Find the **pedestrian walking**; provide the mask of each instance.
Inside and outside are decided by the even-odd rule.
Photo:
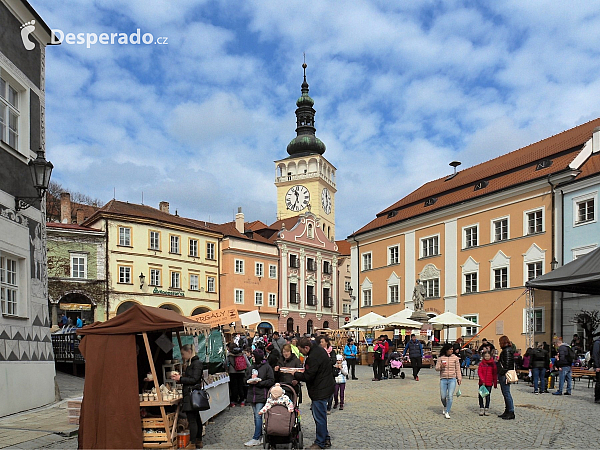
[[[203,365],[198,356],[194,354],[193,346],[188,344],[181,347],[181,356],[184,361],[188,361],[185,370],[184,375],[175,374],[170,377],[183,385],[183,392],[182,409],[185,413],[188,421],[190,434],[190,446],[187,448],[203,448],[202,440],[203,428],[202,421],[200,417],[200,411],[193,409],[191,401],[191,392],[194,386],[200,383],[203,377]]]
[[[384,362],[385,352],[385,348],[381,341],[381,338],[378,338],[374,345],[373,350],[374,359],[373,360],[373,369],[374,377],[371,381],[381,381],[383,376]]]
[[[311,340],[305,337],[299,340],[298,347],[302,354],[306,356],[304,369],[304,372],[296,372],[293,377],[298,380],[306,383],[308,394],[311,399],[312,403],[311,409],[316,428],[316,439],[310,449],[325,448],[331,446],[331,442],[328,430],[327,421],[327,402],[334,392],[334,386],[333,367],[326,351],[318,344],[311,344]]]
[[[574,354],[569,345],[562,341],[562,339],[558,339],[557,344],[558,350],[556,364],[555,364],[559,371],[559,386],[557,391],[552,394],[555,395],[563,395],[563,389],[566,379],[567,385],[565,395],[571,395],[572,385],[572,375],[571,368],[574,358]]]
[[[510,390],[510,385],[507,381],[506,374],[509,370],[515,370],[514,352],[512,344],[507,336],[503,335],[499,340],[499,343],[501,350],[497,365],[498,371],[498,378],[505,404],[505,411],[497,417],[507,420],[515,420],[514,408],[514,404]]]
[[[262,349],[255,349],[252,354],[254,362],[246,376],[246,382],[249,386],[246,400],[252,405],[254,416],[254,424],[255,426],[253,438],[244,444],[247,447],[262,445],[262,428],[263,422],[262,417],[259,413],[266,402],[269,388],[275,384],[273,368],[266,361],[264,353]]]
[[[595,402],[600,404],[600,336],[599,334],[593,342],[592,351],[592,358],[594,365],[596,373],[595,396]]]
[[[423,351],[423,346],[421,342],[417,340],[415,334],[411,334],[411,338],[406,345],[403,354],[403,358],[408,352],[411,366],[412,367],[413,377],[415,381],[419,381],[418,375],[422,365]]]
[[[549,356],[546,350],[544,350],[542,343],[538,343],[536,347],[530,353],[530,365],[532,373],[534,389],[534,394],[537,394],[547,392],[547,386],[545,383],[545,375],[547,367],[549,367]]]
[[[319,341],[320,346],[325,349],[328,355],[332,368],[336,363],[336,353],[331,345],[330,340],[327,336],[320,336]],[[327,404],[327,414],[331,414],[332,407],[333,401],[333,392]]]
[[[488,351],[483,352],[483,358],[478,366],[478,373],[480,390],[478,395],[480,409],[479,416],[488,416],[491,398],[492,386],[497,389],[498,379],[497,367],[495,362]],[[484,387],[488,394],[482,396],[482,387]],[[485,398],[485,406],[484,403],[484,396]]]
[[[353,338],[348,338],[347,343],[344,348],[344,356],[351,375],[350,375],[352,380],[358,380],[355,374],[355,371],[357,359],[357,348],[354,342]]]
[[[337,409],[339,403],[339,409],[344,410],[345,389],[346,385],[346,381],[348,374],[348,367],[343,355],[339,354],[336,357],[337,361],[334,367],[334,373],[337,372],[335,379],[334,396],[334,402],[333,409]]]
[[[452,344],[444,344],[440,352],[436,366],[436,371],[440,372],[440,395],[443,406],[443,414],[446,419],[450,419],[450,412],[452,404],[454,392],[458,383],[459,386],[462,380],[462,376],[460,366],[460,359],[454,352]]]

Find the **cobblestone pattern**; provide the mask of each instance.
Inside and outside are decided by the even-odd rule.
[[[419,382],[413,381],[408,369],[407,378],[372,382],[372,371],[370,367],[357,366],[358,381],[349,381],[346,391],[346,403],[344,411],[335,410],[328,418],[333,448],[379,449],[396,448],[461,448],[490,448],[501,449],[530,448],[599,448],[600,422],[596,419],[600,413],[600,405],[593,403],[593,389],[587,387],[587,381],[576,383],[572,396],[533,395],[533,389],[522,381],[511,388],[516,407],[516,420],[505,421],[495,416],[505,409],[500,389],[492,391],[491,416],[480,417],[477,397],[478,381],[465,379],[461,387],[462,396],[454,399],[450,420],[443,419],[439,392],[439,378],[433,369],[422,369]],[[251,407],[234,407],[223,412],[208,425],[204,442],[207,449],[244,448],[243,443],[251,438],[254,428]],[[316,436],[307,398],[301,408],[306,447],[310,446]],[[33,447],[27,447],[22,444],[11,448],[31,448],[75,449],[77,445],[76,437]]]

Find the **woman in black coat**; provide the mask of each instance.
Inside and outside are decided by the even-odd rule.
[[[301,386],[299,381],[295,379],[293,373],[285,373],[280,371],[280,368],[302,368],[303,366],[301,362],[295,354],[293,354],[290,344],[285,344],[282,349],[282,355],[279,360],[278,365],[274,368],[276,380],[283,384],[287,384],[293,386],[299,398],[299,402],[301,403]]]
[[[514,352],[512,344],[507,336],[502,336],[499,340],[501,351],[497,365],[498,373],[498,379],[504,399],[505,405],[505,410],[503,414],[499,415],[502,419],[509,420],[515,419],[513,399],[510,390],[510,385],[506,379],[506,373],[510,370],[514,370],[515,368]]]
[[[193,347],[190,345],[184,345],[181,349],[181,356],[184,361],[189,361],[183,376],[179,375],[173,375],[170,377],[183,385],[183,396],[182,409],[186,414],[189,423],[190,437],[190,443],[196,446],[193,448],[203,448],[202,437],[202,423],[199,410],[193,410],[191,403],[191,391],[194,386],[200,383],[203,377],[203,367],[202,363],[197,356],[193,355]]]

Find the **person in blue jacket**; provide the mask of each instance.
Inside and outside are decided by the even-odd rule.
[[[84,325],[83,324],[81,317],[77,317],[76,323],[76,327],[79,328],[80,328]]]
[[[417,340],[415,335],[413,333],[410,339],[406,345],[403,354],[405,357],[408,351],[411,366],[413,371],[413,377],[415,381],[419,381],[418,375],[422,365],[423,351],[423,347],[420,341]]]
[[[347,343],[344,348],[344,355],[347,362],[349,373],[351,373],[351,380],[358,380],[355,374],[355,370],[357,359],[357,348],[354,343],[353,338],[348,338]]]

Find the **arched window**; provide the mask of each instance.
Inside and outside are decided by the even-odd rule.
[[[329,323],[328,321],[324,321],[323,324],[323,328],[329,328]]]
[[[160,306],[161,309],[170,310],[175,312],[179,314],[181,314],[181,310],[176,306],[171,304],[165,304]]]
[[[121,303],[117,309],[116,315],[117,314],[118,315],[126,311],[136,304],[136,302],[128,301]]]
[[[328,226],[327,229],[327,235],[329,239],[330,237],[330,226]]]
[[[307,229],[307,236],[309,239],[313,239],[314,237],[313,229],[313,225],[312,224],[308,224]]]
[[[191,315],[193,316],[205,313],[210,311],[210,309],[206,307],[198,307],[193,310]]]
[[[313,322],[312,320],[308,320],[307,323],[307,332],[308,334],[312,334],[313,332]]]
[[[288,332],[294,332],[294,321],[291,317],[287,319],[287,323],[286,328]]]

